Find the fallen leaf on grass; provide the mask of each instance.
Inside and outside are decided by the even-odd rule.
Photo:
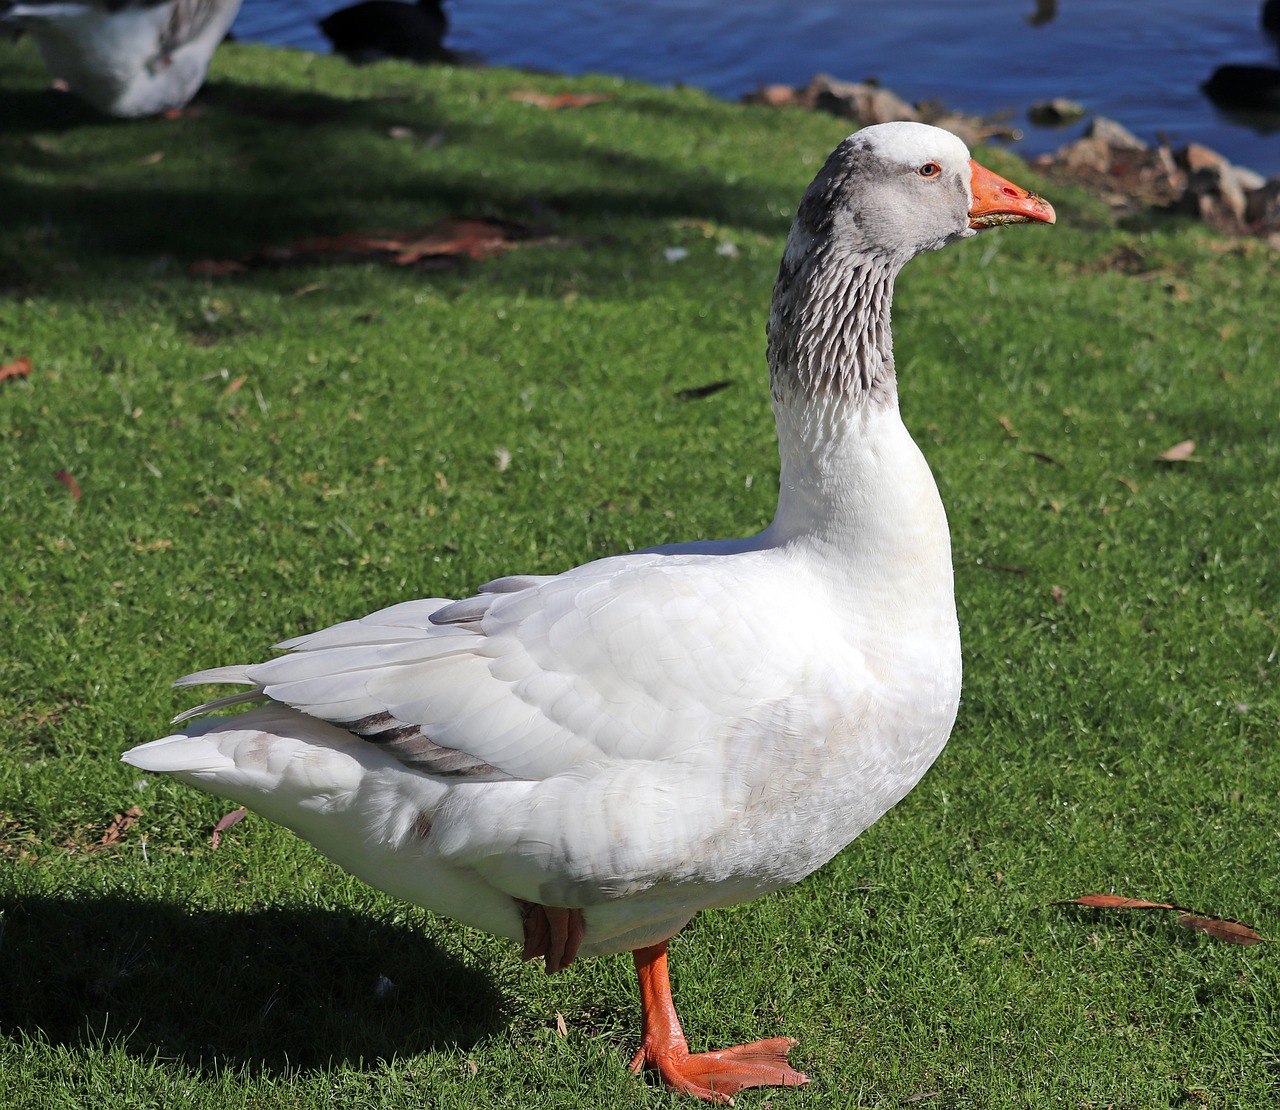
[[[450,217],[429,226],[408,231],[343,232],[335,235],[308,237],[283,246],[269,247],[238,260],[204,260],[192,264],[187,271],[193,276],[223,276],[262,266],[296,264],[318,264],[372,259],[405,266],[434,260],[449,264],[463,258],[477,260],[493,257],[522,243],[551,242],[547,237],[535,238],[532,229],[512,221],[480,217]]]
[[[32,369],[32,361],[28,358],[22,357],[0,366],[0,382],[28,377]]]
[[[230,812],[220,819],[213,829],[210,840],[211,849],[217,849],[221,841],[222,833],[226,831],[244,819],[248,811],[244,806]]]
[[[460,256],[478,260],[496,255],[511,247],[527,231],[522,226],[505,221],[477,218],[456,217],[444,220],[417,234],[396,253],[395,264],[410,265],[428,256]]]
[[[1077,898],[1060,901],[1057,905],[1077,905],[1089,908],[1115,910],[1164,910],[1177,912],[1176,923],[1185,928],[1203,932],[1225,942],[1241,945],[1253,945],[1268,940],[1249,926],[1231,919],[1213,916],[1170,903],[1162,903],[1110,894],[1087,894]]]
[[[75,477],[65,470],[58,470],[54,472],[53,476],[68,492],[73,500],[78,501],[82,495],[81,487]]]
[[[1265,942],[1267,939],[1245,924],[1228,919],[1205,917],[1190,913],[1182,913],[1177,920],[1178,924],[1186,928],[1204,932],[1224,942],[1245,946]]]
[[[1110,909],[1176,909],[1172,904],[1152,902],[1146,900],[1130,898],[1113,894],[1087,894],[1074,899],[1068,899],[1058,904],[1074,904],[1091,908]]]
[[[188,268],[188,275],[195,277],[219,277],[247,271],[249,267],[244,263],[234,260],[199,260],[191,264]]]
[[[589,94],[575,93],[547,94],[531,91],[515,91],[508,94],[509,99],[547,110],[559,110],[569,108],[581,108],[610,101],[614,98],[606,94]]]
[[[1194,452],[1196,445],[1193,440],[1188,439],[1180,442],[1160,453],[1157,457],[1157,461],[1172,463],[1189,461]]]
[[[678,390],[675,395],[678,400],[685,401],[701,399],[715,394],[729,388],[735,383],[731,380],[719,380],[702,385]]]
[[[143,815],[143,811],[136,805],[131,807],[123,813],[117,813],[98,842],[97,848],[105,848],[114,846],[119,843],[125,834]]]
[[[1065,469],[1066,465],[1056,458],[1044,452],[1032,450],[1028,450],[1027,454],[1036,459],[1051,465],[1057,466]]]

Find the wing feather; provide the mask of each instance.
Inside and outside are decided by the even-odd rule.
[[[287,642],[287,654],[254,666],[201,673],[205,680],[248,682],[276,701],[350,729],[424,773],[538,780],[602,761],[669,759],[716,740],[734,721],[747,718],[760,705],[793,695],[800,680],[791,661],[812,656],[826,629],[819,618],[800,624],[790,618],[804,603],[775,572],[759,579],[769,585],[753,591],[752,557],[648,553],[603,560],[557,576],[520,576],[488,582],[476,596],[456,602],[438,599],[409,602]],[[848,647],[848,639],[831,642],[827,655]]]

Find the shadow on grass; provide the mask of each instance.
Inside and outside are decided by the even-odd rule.
[[[468,1047],[506,1024],[504,1000],[483,974],[459,964],[413,930],[349,912],[273,908],[246,913],[190,912],[168,905],[114,897],[53,898],[0,899],[3,957],[0,961],[0,1029],[67,1046],[92,1046],[108,1040],[139,1056],[177,1060],[196,1070],[233,1067],[268,1073],[320,1070],[439,1048]]]
[[[496,216],[540,225],[569,238],[662,217],[727,222],[773,234],[786,229],[762,185],[725,180],[680,158],[642,157],[571,133],[547,113],[528,112],[502,128],[447,110],[428,87],[390,83],[364,97],[344,98],[322,90],[223,80],[211,81],[196,101],[201,114],[178,120],[117,121],[94,116],[67,95],[0,85],[0,118],[22,121],[20,131],[0,136],[0,184],[8,246],[0,245],[0,285],[19,295],[49,288],[50,277],[91,295],[120,284],[119,261],[170,259],[184,269],[192,260],[234,258],[310,236],[424,225],[452,213]],[[607,282],[618,260],[599,250],[600,276]],[[0,65],[14,51],[0,49]]]
[[[104,118],[75,96],[46,87],[42,89],[3,89],[0,93],[5,132],[11,135],[26,135],[44,132],[57,132],[101,122]]]

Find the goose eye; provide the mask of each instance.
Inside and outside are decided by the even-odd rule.
[[[921,177],[932,177],[941,173],[941,168],[939,164],[935,162],[927,162],[919,168],[918,172]]]

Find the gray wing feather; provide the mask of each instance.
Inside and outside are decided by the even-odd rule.
[[[169,19],[160,40],[160,49],[163,54],[171,53],[200,35],[214,18],[234,0],[175,0]]]

